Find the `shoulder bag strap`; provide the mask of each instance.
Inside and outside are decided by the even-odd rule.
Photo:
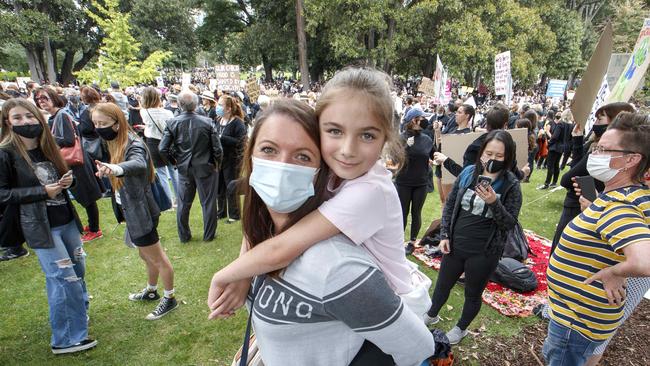
[[[152,122],[156,127],[161,134],[163,134],[163,132],[160,128],[157,123],[152,117],[149,112],[148,109],[145,109],[145,110],[147,113]]]
[[[254,309],[255,300],[260,288],[265,280],[266,275],[262,275],[258,277],[254,287],[252,295],[251,306],[246,328],[244,338],[240,360],[239,366],[247,366],[248,359],[249,343],[251,331],[252,323],[252,317]]]

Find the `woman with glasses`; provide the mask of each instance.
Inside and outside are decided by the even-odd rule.
[[[70,189],[74,197],[86,210],[88,218],[88,225],[84,229],[84,240],[89,241],[103,237],[99,225],[99,211],[96,201],[102,197],[100,182],[94,173],[93,166],[93,161],[89,154],[82,148],[84,160],[83,164],[70,166],[76,181],[76,185]],[[34,97],[37,107],[47,112],[50,116],[48,120],[48,124],[58,146],[62,148],[65,147],[73,147],[79,132],[73,117],[64,110],[65,104],[61,97],[51,88],[38,88],[35,92]]]

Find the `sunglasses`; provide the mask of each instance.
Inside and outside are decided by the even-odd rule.
[[[49,101],[50,99],[49,97],[45,96],[40,96],[35,98],[36,101]]]

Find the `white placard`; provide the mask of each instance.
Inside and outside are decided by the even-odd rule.
[[[510,90],[511,76],[511,56],[510,51],[506,51],[495,56],[495,95],[504,95],[508,96]]]
[[[239,65],[220,64],[215,66],[215,70],[217,83],[216,88],[222,91],[241,91],[240,74],[240,70]]]

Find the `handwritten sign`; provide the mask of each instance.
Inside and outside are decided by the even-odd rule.
[[[215,66],[215,70],[217,83],[216,88],[221,91],[241,91],[240,78],[240,70],[239,65],[234,65],[220,64]]]

